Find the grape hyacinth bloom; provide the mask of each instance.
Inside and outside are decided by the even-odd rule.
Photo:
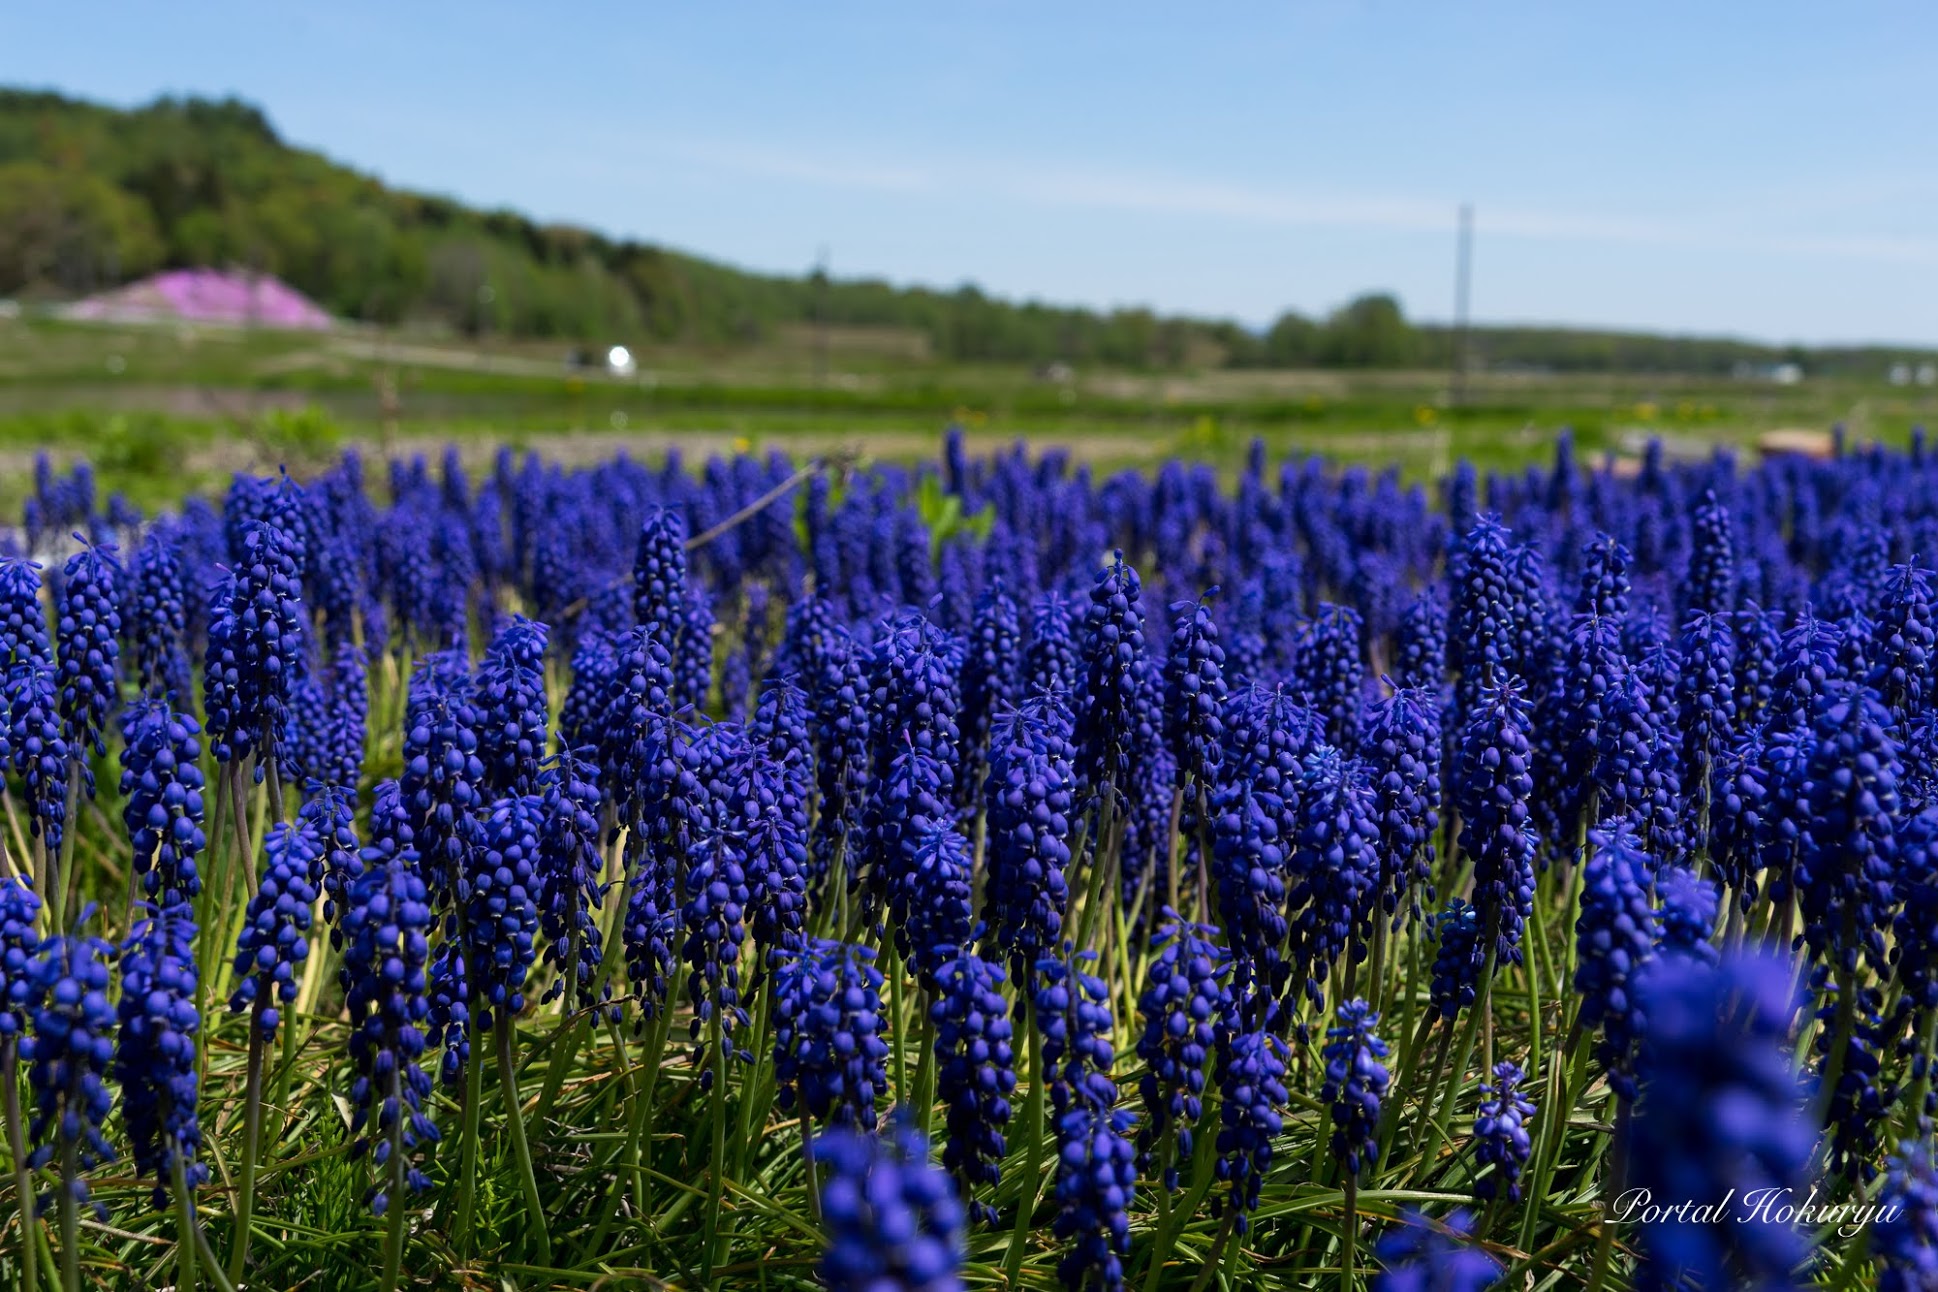
[[[1888,715],[1869,689],[1844,688],[1820,708],[1804,775],[1809,794],[1795,876],[1804,941],[1816,958],[1852,970],[1861,947],[1872,965],[1884,972],[1882,932],[1888,922],[1898,850],[1895,827],[1900,808],[1898,784],[1903,772]]]
[[[91,1195],[84,1173],[116,1157],[103,1132],[113,1101],[104,1079],[112,1062],[117,1018],[109,996],[111,948],[105,940],[78,931],[92,920],[93,907],[80,911],[74,933],[53,935],[42,942],[28,970],[28,1011],[32,1025],[21,1054],[30,1061],[28,1077],[36,1109],[27,1135],[34,1145],[29,1164],[37,1170],[58,1158],[61,1177],[58,1205],[63,1208],[89,1203]],[[97,1203],[93,1210],[105,1221],[106,1208]]]
[[[154,1179],[153,1206],[161,1211],[178,1183],[190,1191],[188,1202],[193,1207],[193,1190],[208,1179],[208,1167],[197,1160],[203,1138],[197,1116],[198,1074],[197,1043],[200,1021],[197,1005],[197,969],[193,951],[195,924],[187,905],[165,907],[137,924],[120,952],[121,994],[118,1010],[119,1032],[113,1072],[123,1091],[123,1112],[136,1174]]]
[[[41,566],[27,559],[16,555],[0,558],[0,660],[9,672],[23,664],[51,665],[53,657],[49,646],[46,613],[40,601]]]
[[[1128,1112],[1079,1103],[1057,1118],[1058,1161],[1054,1193],[1059,1207],[1052,1231],[1061,1242],[1074,1242],[1058,1264],[1058,1275],[1068,1289],[1094,1286],[1105,1292],[1115,1292],[1124,1286],[1122,1256],[1130,1250],[1129,1211],[1134,1202],[1136,1181],[1135,1150],[1128,1137],[1133,1123]]]
[[[1580,995],[1579,1026],[1585,1034],[1601,1029],[1594,1054],[1607,1072],[1611,1088],[1624,1100],[1634,1099],[1633,1052],[1643,1017],[1635,993],[1636,977],[1653,956],[1658,924],[1648,895],[1649,863],[1631,831],[1619,823],[1611,828],[1591,832],[1576,930],[1576,969],[1573,986]]]
[[[1106,1111],[1116,1103],[1117,1087],[1110,1074],[1114,1060],[1109,992],[1103,981],[1083,968],[1095,952],[1076,952],[1066,944],[1064,958],[1048,958],[1037,965],[1037,986],[1034,1000],[1036,1025],[1041,1033],[1043,1068],[1053,1109],[1059,1115],[1079,1104]]]
[[[14,774],[20,779],[27,804],[31,834],[41,839],[44,850],[51,859],[61,853],[65,827],[69,746],[63,735],[58,711],[56,680],[51,664],[29,662],[17,665],[9,679],[10,701],[8,751]]]
[[[1938,1285],[1938,1173],[1934,1173],[1931,1142],[1927,1139],[1904,1142],[1890,1161],[1886,1183],[1877,1200],[1882,1213],[1870,1232],[1871,1250],[1878,1261],[1877,1292],[1927,1292]]]
[[[124,624],[132,654],[132,671],[137,688],[147,696],[185,706],[192,698],[187,642],[187,580],[173,530],[159,525],[148,532],[129,567],[130,592],[125,609]]]
[[[935,1027],[936,1094],[946,1108],[942,1163],[959,1180],[972,1217],[992,1225],[997,1221],[994,1206],[973,1200],[976,1185],[997,1186],[1006,1145],[1003,1129],[1011,1118],[1010,1098],[1016,1085],[1011,1024],[1001,989],[1005,974],[1001,966],[965,948],[936,972],[936,994],[928,1013]]]
[[[1456,897],[1431,921],[1436,935],[1436,950],[1431,973],[1430,1008],[1443,1019],[1452,1020],[1475,1000],[1484,957],[1483,936],[1479,915],[1475,907]]]
[[[486,1032],[500,1022],[506,1029],[525,1006],[524,987],[535,956],[538,910],[540,838],[548,824],[540,797],[534,794],[499,799],[479,828],[479,846],[472,851],[462,928],[468,985],[475,1003],[477,1028]]]
[[[1536,1113],[1536,1106],[1518,1089],[1525,1076],[1520,1064],[1504,1060],[1494,1065],[1492,1084],[1484,1083],[1474,1125],[1474,1137],[1477,1166],[1483,1173],[1475,1181],[1475,1196],[1485,1202],[1504,1195],[1509,1201],[1518,1202],[1522,1199],[1521,1174],[1533,1148],[1527,1125]]]
[[[1416,919],[1423,903],[1434,897],[1430,880],[1434,866],[1441,794],[1438,716],[1426,692],[1403,687],[1372,706],[1363,746],[1374,793],[1374,808],[1378,831],[1378,872],[1374,887],[1379,906],[1399,926],[1404,905]]]
[[[1321,1101],[1329,1106],[1333,1129],[1330,1149],[1349,1177],[1357,1177],[1364,1165],[1377,1165],[1380,1149],[1374,1137],[1390,1078],[1386,1067],[1380,1061],[1388,1055],[1388,1046],[1372,1030],[1380,1018],[1363,1000],[1353,999],[1337,1007],[1337,1025],[1329,1028],[1324,1053],[1326,1065]]]
[[[1871,684],[1878,692],[1883,703],[1901,721],[1928,709],[1932,691],[1931,669],[1938,642],[1929,573],[1912,563],[1893,568],[1878,623],[1874,626]]]
[[[1209,926],[1185,922],[1167,907],[1138,1009],[1146,1021],[1136,1049],[1147,1070],[1139,1085],[1146,1112],[1139,1134],[1140,1170],[1149,1175],[1157,1167],[1164,1187],[1175,1192],[1180,1187],[1178,1163],[1192,1157],[1194,1129],[1203,1112],[1202,1101],[1207,1064],[1216,1043],[1218,1023],[1233,1009],[1229,959]],[[1174,1131],[1174,1152],[1160,1165],[1150,1161],[1152,1149],[1167,1131]]]
[[[633,575],[633,605],[636,624],[657,628],[661,641],[673,642],[684,619],[687,572],[686,546],[687,528],[684,512],[672,506],[649,510],[642,523],[637,542]]]
[[[36,928],[41,908],[40,900],[29,881],[23,877],[0,876],[0,1045],[21,1041],[30,1012],[34,987],[34,956],[41,945]]]
[[[546,752],[548,709],[543,666],[549,631],[546,625],[517,616],[495,638],[475,676],[471,699],[477,718],[478,757],[484,766],[483,791],[492,796],[525,795],[534,792],[540,762]]]
[[[1660,899],[1658,953],[1683,956],[1713,964],[1719,956],[1719,949],[1710,941],[1715,932],[1720,902],[1716,886],[1689,867],[1664,868],[1656,877],[1656,888]]]
[[[1457,801],[1461,818],[1460,849],[1473,863],[1475,904],[1487,912],[1496,939],[1492,952],[1496,965],[1521,963],[1521,932],[1533,900],[1535,839],[1529,818],[1529,802],[1533,789],[1527,713],[1519,680],[1512,679],[1486,688],[1461,734]]]
[[[930,1163],[927,1139],[909,1123],[900,1121],[881,1136],[843,1129],[822,1134],[813,1142],[812,1161],[826,1173],[820,1187],[820,1210],[829,1239],[817,1273],[828,1292],[961,1292],[965,1216],[948,1173]]]
[[[1360,764],[1347,764],[1333,749],[1322,746],[1309,755],[1299,787],[1299,821],[1291,868],[1297,879],[1288,904],[1296,913],[1292,936],[1294,966],[1306,995],[1316,1007],[1324,1002],[1322,989],[1336,960],[1349,953],[1354,963],[1364,958],[1379,869],[1378,832],[1373,796]]]
[[[1189,782],[1202,800],[1217,768],[1223,739],[1222,713],[1228,696],[1224,667],[1225,657],[1216,623],[1205,598],[1192,602],[1181,602],[1174,606],[1176,623],[1164,669],[1165,736],[1176,765],[1180,791]]]
[[[320,884],[323,895],[323,914],[330,928],[331,947],[342,948],[341,923],[351,889],[363,870],[362,851],[355,828],[356,796],[352,788],[311,782],[306,788],[306,798],[297,815],[302,826],[312,832],[321,851]]]
[[[250,1011],[252,1031],[266,1040],[275,1038],[280,1019],[280,1007],[294,1003],[298,989],[298,973],[310,952],[308,938],[318,883],[323,875],[322,842],[312,821],[294,825],[278,822],[264,841],[264,865],[256,892],[250,900],[238,940],[233,970],[236,984],[229,1003],[232,1012]]]
[[[567,992],[567,1009],[590,1008],[603,954],[602,934],[597,913],[602,906],[605,889],[601,876],[605,858],[598,833],[601,796],[586,751],[562,749],[539,775],[544,819],[538,863],[538,907],[541,932],[546,938],[545,963],[557,974],[545,993],[547,1001]],[[608,983],[603,996],[611,996]]]
[[[200,728],[192,715],[174,710],[165,700],[138,700],[126,717],[120,791],[124,798],[122,816],[132,845],[132,862],[146,894],[160,909],[196,898],[202,886],[196,860],[207,841],[203,829],[203,778],[200,766]]]
[[[999,576],[986,587],[976,601],[962,680],[961,740],[966,754],[980,762],[987,748],[995,719],[1017,702],[1022,646],[1018,610]],[[957,788],[966,805],[979,787],[979,776],[965,776]]]
[[[1030,632],[1026,641],[1023,660],[1024,697],[1061,696],[1072,701],[1082,678],[1082,662],[1072,625],[1074,617],[1069,600],[1059,592],[1051,591],[1041,595],[1032,607]]]
[[[732,1053],[732,1034],[747,1018],[740,1004],[738,960],[745,935],[744,918],[751,896],[739,843],[719,835],[697,842],[687,871],[681,917],[687,933],[680,952],[688,968],[688,994],[694,1009],[691,1031],[697,1047],[709,1024],[718,1029],[720,1053],[701,1076],[704,1090],[725,1075],[717,1071],[717,1063]]]
[[[882,972],[874,965],[874,952],[866,947],[818,939],[781,959],[775,973],[775,1027],[774,1056],[778,1106],[824,1125],[847,1126],[872,1133],[877,1126],[876,1102],[887,1088],[885,1064],[888,1053],[881,1002]]]
[[[296,545],[280,528],[252,519],[243,524],[234,570],[220,582],[212,598],[204,670],[206,729],[217,761],[234,766],[255,753],[259,780],[268,764],[281,761],[287,732],[289,698],[296,672],[296,652],[302,649],[304,612],[300,600],[300,579]]]
[[[1455,1211],[1440,1225],[1413,1211],[1402,1211],[1400,1224],[1388,1230],[1375,1245],[1375,1257],[1382,1267],[1371,1281],[1370,1292],[1484,1292],[1498,1283],[1504,1270],[1492,1256],[1472,1242],[1473,1220],[1466,1211]]]
[[[1790,1190],[1801,1199],[1814,1138],[1786,1042],[1793,1011],[1790,966],[1774,960],[1735,956],[1714,967],[1674,957],[1656,961],[1637,988],[1646,1024],[1636,1066],[1641,1086],[1627,1145],[1633,1187],[1709,1210],[1686,1219],[1673,1213],[1642,1221],[1642,1283],[1652,1286],[1793,1288],[1792,1273],[1808,1253],[1804,1235],[1768,1209],[1746,1217],[1723,1201],[1751,1196],[1753,1190]]]
[[[1257,1208],[1261,1185],[1273,1159],[1273,1140],[1283,1131],[1283,1111],[1290,1097],[1284,1083],[1286,1068],[1283,1042],[1268,1030],[1245,1030],[1233,1019],[1220,1029],[1218,1055],[1221,1127],[1217,1139],[1217,1178],[1229,1184],[1228,1200],[1235,1230],[1242,1236],[1248,1229],[1250,1214]]]
[[[916,971],[925,988],[934,991],[941,966],[955,957],[970,938],[972,910],[971,859],[968,841],[947,821],[934,821],[915,843],[908,868],[890,886],[890,906],[895,918],[898,948]]]
[[[56,635],[59,700],[63,736],[81,769],[83,789],[91,799],[95,791],[92,770],[81,755],[90,746],[97,757],[105,753],[104,735],[110,712],[118,696],[117,670],[120,648],[119,588],[122,572],[111,546],[86,545],[65,564],[57,607],[58,618]]]
[[[1126,564],[1119,550],[1097,578],[1083,623],[1082,684],[1077,694],[1075,737],[1078,776],[1087,796],[1105,793],[1120,794],[1126,789],[1142,706],[1138,702],[1138,668],[1145,646],[1142,615],[1139,606],[1140,583],[1136,571]]]
[[[1074,751],[1065,733],[1069,714],[1056,697],[1032,699],[1000,724],[993,739],[990,770],[985,789],[988,941],[1006,957],[1013,976],[1024,983],[1032,965],[1059,945],[1068,897],[1067,878],[1075,792]]]
[[[426,1047],[428,938],[432,917],[426,887],[416,867],[416,854],[407,846],[390,850],[377,843],[364,853],[365,870],[353,884],[344,915],[345,954],[341,973],[350,1027],[348,1049],[355,1077],[350,1090],[352,1157],[368,1155],[383,1175],[365,1194],[365,1201],[380,1217],[402,1193],[426,1191],[431,1182],[414,1161],[417,1146],[440,1139],[425,1107],[433,1082],[420,1063]]]

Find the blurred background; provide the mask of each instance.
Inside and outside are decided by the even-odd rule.
[[[1182,453],[1236,463],[1249,440],[1431,473],[1461,455],[1492,466],[1543,457],[1564,424],[1584,451],[1632,457],[1654,436],[1674,455],[1779,443],[1821,452],[1837,423],[1855,437],[1901,440],[1938,410],[1938,191],[1929,78],[1938,14],[1930,5],[1402,4],[954,6],[339,4],[305,7],[67,3],[0,10],[0,478],[18,483],[37,445],[84,453],[134,496],[193,475],[323,457],[352,441],[396,449],[531,442],[567,459],[674,443],[914,455],[952,421],[976,441],[1059,442],[1112,466]]]

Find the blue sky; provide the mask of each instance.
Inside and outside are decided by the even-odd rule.
[[[406,185],[644,238],[762,269],[803,272],[825,246],[835,272],[1097,305],[1140,304],[1264,323],[1286,306],[1318,313],[1365,289],[1392,289],[1419,318],[1451,314],[1454,213],[1462,200],[1477,206],[1474,314],[1484,321],[1556,321],[1818,341],[1878,338],[1938,344],[1938,7],[1925,3],[1525,3],[1065,4],[561,5],[340,0],[321,6],[61,2],[0,9],[0,79],[132,105],[165,91],[237,94],[263,105],[285,137]]]

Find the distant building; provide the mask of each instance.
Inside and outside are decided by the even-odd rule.
[[[116,322],[180,322],[288,329],[325,330],[333,325],[332,316],[304,295],[273,276],[211,269],[184,269],[166,271],[128,285],[84,299],[62,311],[68,318]]]

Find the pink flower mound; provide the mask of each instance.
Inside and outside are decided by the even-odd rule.
[[[307,297],[274,277],[205,269],[171,270],[77,303],[68,311],[72,318],[118,321],[179,321],[299,329],[323,329],[332,326],[331,316]]]

